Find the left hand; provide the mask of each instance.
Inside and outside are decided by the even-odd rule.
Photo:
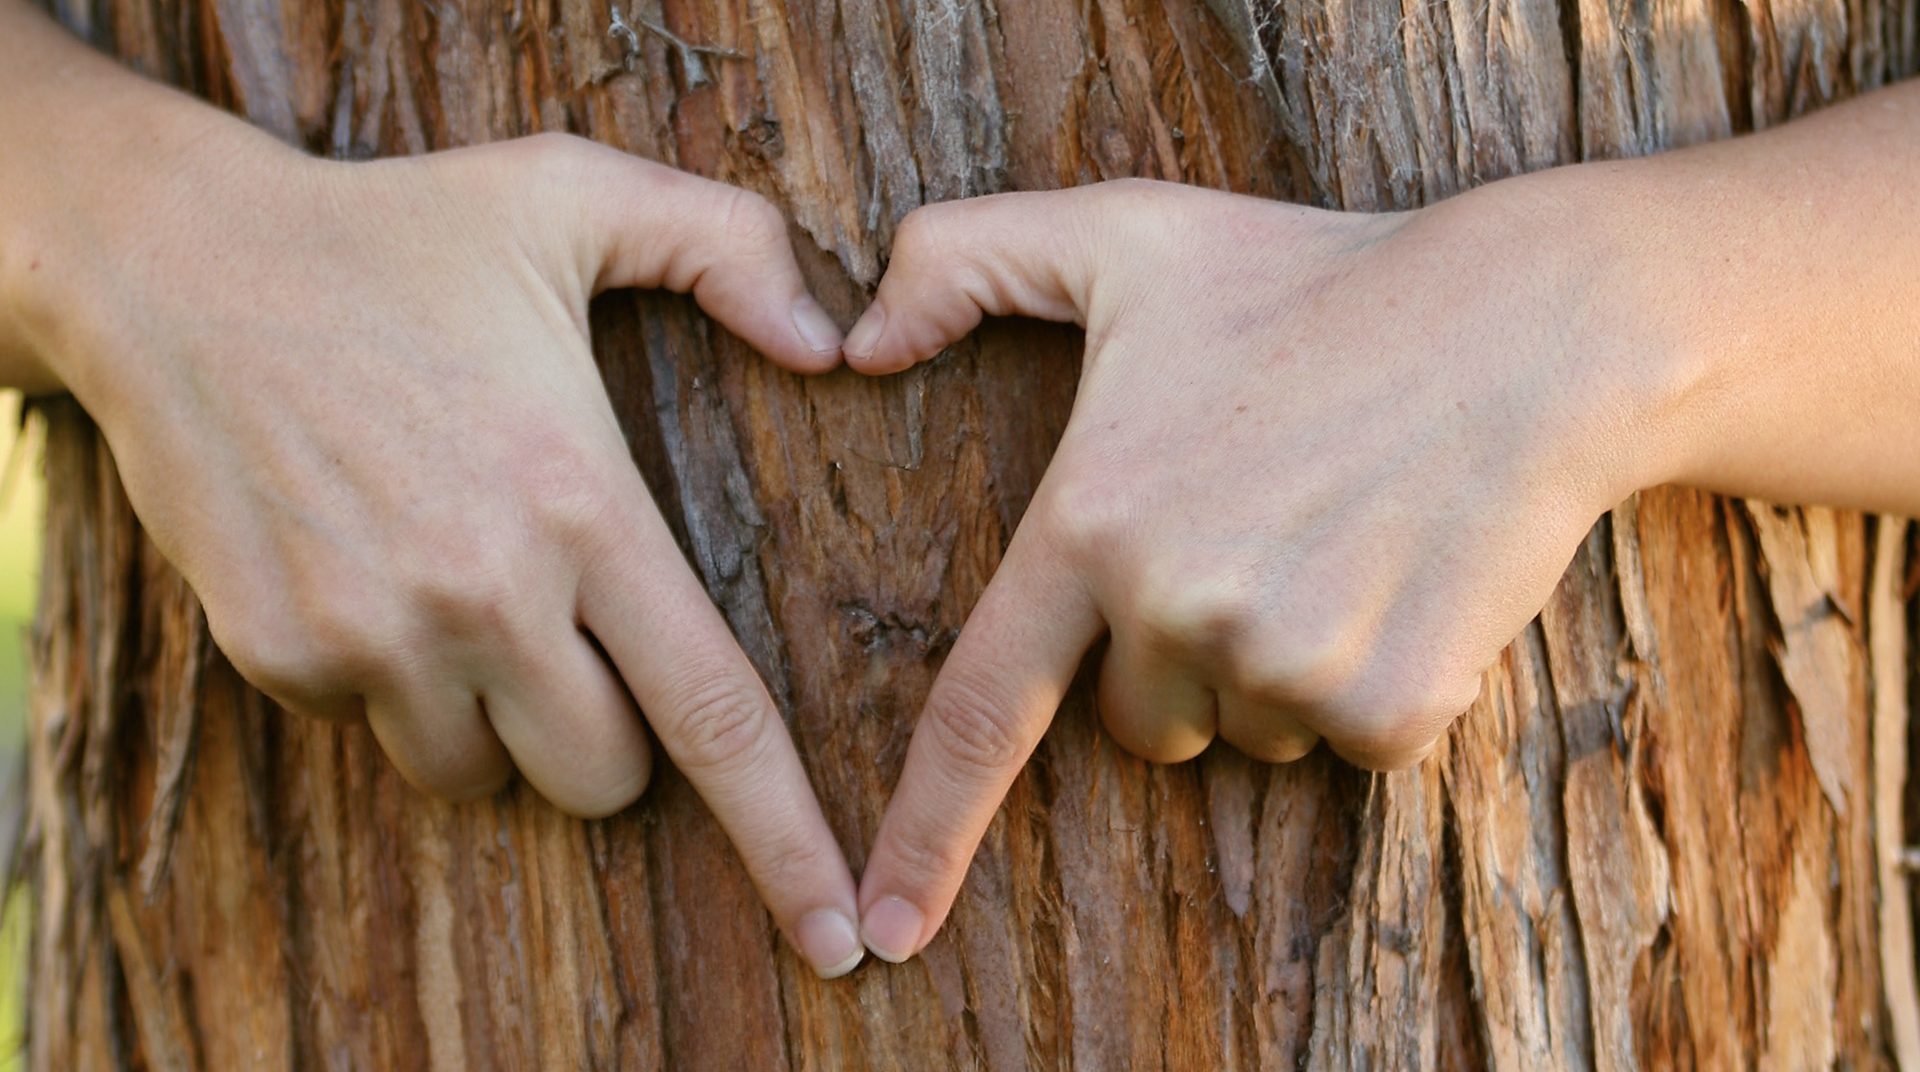
[[[494,793],[517,771],[559,809],[589,818],[617,812],[639,797],[652,771],[647,724],[727,833],[775,920],[821,975],[841,975],[859,962],[853,880],[773,700],[686,560],[636,468],[591,353],[587,300],[607,287],[661,287],[684,292],[748,343],[795,372],[821,372],[838,364],[839,331],[806,290],[779,211],[758,196],[558,133],[410,158],[351,164],[310,158],[195,100],[139,81],[71,45],[102,91],[61,125],[31,114],[19,141],[41,140],[35,168],[0,166],[0,353],[16,354],[22,384],[68,386],[102,429],[141,525],[202,599],[211,636],[245,679],[295,713],[365,722],[399,772],[421,790],[455,801]]]

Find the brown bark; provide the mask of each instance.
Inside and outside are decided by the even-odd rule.
[[[1221,746],[1184,766],[1150,767],[1116,750],[1078,688],[992,827],[949,925],[920,959],[821,983],[774,934],[727,842],[682,778],[664,767],[641,804],[601,823],[564,819],[523,786],[457,809],[426,801],[401,783],[364,730],[287,719],[239,680],[208,641],[195,599],[138,529],[99,436],[71,403],[45,405],[51,506],[36,658],[28,870],[36,900],[30,1051],[34,1069],[521,1068],[1453,1068],[1546,1069],[1920,1067],[1901,841],[1915,559],[1905,523],[1664,489],[1643,493],[1597,525],[1547,609],[1488,674],[1480,700],[1421,769],[1373,777],[1319,753],[1287,767],[1256,764]],[[564,129],[764,192],[787,210],[813,286],[849,316],[878,275],[895,222],[922,201],[1143,174],[1364,210],[1418,204],[1524,169],[1660,149],[1759,127],[1909,73],[1920,64],[1916,0],[1000,0],[638,0],[623,16],[741,56],[689,53],[663,32],[611,35],[607,0],[73,0],[60,14],[140,70],[183,84],[318,152],[367,157]],[[937,363],[884,381],[780,374],[677,298],[617,293],[595,304],[596,349],[637,458],[710,590],[783,706],[831,821],[856,865],[875,830],[920,701],[1042,471],[1073,397],[1077,336],[1034,324],[992,323]]]

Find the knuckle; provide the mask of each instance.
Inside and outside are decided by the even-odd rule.
[[[1409,737],[1380,735],[1356,737],[1349,736],[1333,748],[1348,762],[1362,769],[1383,772],[1405,770],[1418,765],[1433,749],[1437,736]]]
[[[243,678],[270,696],[296,704],[335,694],[356,691],[375,674],[385,652],[391,648],[386,618],[373,603],[355,597],[349,588],[322,586],[308,592],[292,592],[292,614],[258,610],[237,615],[209,608],[208,628],[220,650]]]
[[[920,207],[907,214],[896,227],[892,242],[891,259],[911,263],[936,263],[940,253],[939,231],[942,225],[942,217],[952,213],[952,206],[945,204],[934,204]]]
[[[786,218],[771,202],[757,193],[737,187],[729,187],[722,228],[724,233],[737,246],[752,250],[777,248],[787,240]]]
[[[1443,685],[1441,677],[1386,667],[1323,708],[1324,733],[1337,752],[1359,766],[1379,770],[1405,769],[1418,763],[1433,750],[1442,732],[1470,704],[1474,690]]]
[[[264,628],[253,622],[234,623],[209,614],[209,628],[216,644],[243,678],[265,693],[280,699],[293,700],[318,691],[324,681],[321,663],[311,645],[284,629]]]
[[[1315,618],[1309,616],[1276,614],[1260,624],[1258,637],[1249,636],[1234,648],[1231,668],[1235,685],[1254,700],[1269,706],[1317,711],[1332,708],[1361,685],[1369,643],[1361,625],[1350,620]]]
[[[1055,545],[1091,561],[1109,561],[1120,552],[1135,524],[1136,510],[1126,484],[1076,472],[1056,463],[1059,475],[1043,497],[1034,503],[1032,509],[1040,528]]]
[[[787,833],[783,835],[771,835],[762,840],[744,843],[739,846],[743,859],[764,889],[799,889],[811,887],[820,875],[832,866],[823,847],[804,838]]]
[[[501,545],[488,538],[460,534],[447,538],[422,541],[424,555],[414,561],[402,588],[425,622],[436,632],[457,639],[499,640],[512,638],[524,595],[515,564]]]
[[[770,746],[769,728],[774,724],[766,697],[758,692],[718,673],[705,676],[703,683],[685,688],[670,705],[674,711],[662,740],[668,742],[677,762],[692,773],[742,769],[757,764]]]
[[[957,869],[964,870],[970,858],[972,847],[962,844],[949,844],[947,839],[953,836],[942,829],[939,833],[924,830],[892,836],[875,846],[875,860],[885,853],[887,873],[910,888],[937,887],[950,882]],[[929,816],[938,828],[944,816]]]
[[[537,527],[569,547],[595,533],[618,499],[613,480],[609,480],[606,469],[585,445],[565,436],[541,436],[527,448],[515,452],[507,478]]]
[[[1223,571],[1210,568],[1179,568],[1146,570],[1135,588],[1133,617],[1143,642],[1156,649],[1172,652],[1221,649],[1247,633],[1259,614],[1242,582]]]
[[[965,677],[951,677],[943,683],[937,702],[930,704],[927,713],[928,728],[943,755],[970,770],[1001,772],[1017,766],[1025,759],[1026,744],[1015,723],[1012,706],[999,701],[991,689]]]
[[[369,701],[369,723],[387,756],[407,782],[422,792],[446,801],[459,802],[477,799],[499,791],[514,775],[513,763],[498,739],[457,712],[398,698],[400,694],[390,693]]]
[[[630,721],[638,711],[620,711],[621,722],[614,724],[573,724],[556,728],[566,739],[553,741],[556,752],[543,760],[538,768],[524,771],[541,793],[564,812],[582,818],[603,818],[625,809],[645,792],[652,775],[652,749],[636,721]]]
[[[488,145],[425,158],[477,184],[493,198],[509,196],[517,201],[544,204],[557,199],[576,199],[578,190],[591,183],[584,171],[592,162],[593,144],[582,138],[565,133],[544,132]]]

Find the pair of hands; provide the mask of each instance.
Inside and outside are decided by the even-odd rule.
[[[304,158],[228,116],[120,72],[14,0],[0,6],[0,383],[73,392],[102,426],[145,526],[202,597],[215,638],[246,677],[295,712],[367,721],[401,772],[425,790],[455,799],[493,792],[516,769],[563,809],[600,816],[635,800],[650,773],[643,715],[736,844],[776,921],[823,975],[851,970],[866,946],[896,961],[917,952],[947,913],[978,839],[1092,643],[1108,632],[1098,707],[1120,744],[1155,761],[1191,758],[1216,734],[1260,759],[1293,759],[1320,739],[1364,766],[1411,764],[1476,692],[1480,671],[1540,607],[1593,519],[1633,490],[1669,480],[1770,499],[1920,512],[1920,198],[1920,82],[1889,88],[1766,133],[1630,164],[1589,164],[1502,182],[1411,214],[1348,216],[1179,187],[1130,183],[930,206],[904,221],[875,301],[844,339],[803,288],[779,213],[758,198],[580,141],[546,137],[402,161],[349,165]],[[786,369],[886,373],[932,356],[991,312],[1079,322],[1088,342],[1074,415],[1016,536],[938,677],[857,890],[769,696],[684,561],[634,467],[590,355],[585,307],[595,291],[625,286],[688,290],[711,315]]]
[[[292,712],[367,722],[398,769],[420,789],[455,800],[495,792],[515,771],[567,812],[604,816],[634,801],[650,775],[644,718],[729,833],[776,921],[824,976],[850,971],[866,947],[892,961],[917,952],[945,917],[979,838],[1093,643],[1110,632],[1098,707],[1121,745],[1156,762],[1187,760],[1217,735],[1259,759],[1291,761],[1320,740],[1369,767],[1414,763],[1476,692],[1479,672],[1542,604],[1593,519],[1638,484],[1621,389],[1591,362],[1561,360],[1577,331],[1558,314],[1567,281],[1515,269],[1475,277],[1507,235],[1481,215],[1348,216],[1165,184],[1129,183],[933,206],[906,218],[874,303],[844,339],[803,287],[780,213],[759,197],[567,137],[547,136],[421,158],[349,165],[305,158],[238,126],[225,140],[190,139],[136,183],[27,237],[25,349],[100,422],[141,520],[203,599],[213,636],[245,677]],[[931,357],[992,313],[1075,321],[1087,329],[1087,354],[1073,419],[1002,565],[943,666],[858,890],[769,695],[686,563],[633,465],[589,350],[587,300],[613,286],[689,291],[711,316],[788,370],[892,372]],[[1555,412],[1552,431],[1515,415]]]

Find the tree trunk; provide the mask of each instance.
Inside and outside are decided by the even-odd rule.
[[[683,779],[664,765],[641,803],[604,822],[565,819],[522,785],[461,808],[426,801],[396,777],[366,730],[287,718],[241,682],[209,642],[195,598],[139,530],[99,434],[71,403],[46,403],[49,539],[36,646],[27,871],[35,898],[30,1060],[34,1069],[1284,1069],[1920,1068],[1909,901],[1900,860],[1916,560],[1906,522],[1660,489],[1637,496],[1596,526],[1548,608],[1488,674],[1478,703],[1418,770],[1369,776],[1326,755],[1269,767],[1218,745],[1194,763],[1156,768],[1117,751],[1077,688],[980,849],[952,920],[920,959],[823,983],[778,939],[725,838]],[[74,0],[58,14],[141,71],[184,85],[317,152],[349,157],[417,152],[560,128],[763,192],[787,210],[814,290],[846,317],[870,294],[900,216],[927,201],[1141,174],[1359,210],[1412,206],[1526,169],[1661,149],[1753,129],[1915,71],[1917,0],[998,0],[632,0],[614,32],[607,0]],[[594,304],[595,349],[638,461],[714,597],[782,705],[832,824],[857,868],[875,831],[926,688],[1040,477],[1074,395],[1079,335],[1032,323],[992,322],[937,363],[883,380],[782,374],[677,297],[618,292]]]

